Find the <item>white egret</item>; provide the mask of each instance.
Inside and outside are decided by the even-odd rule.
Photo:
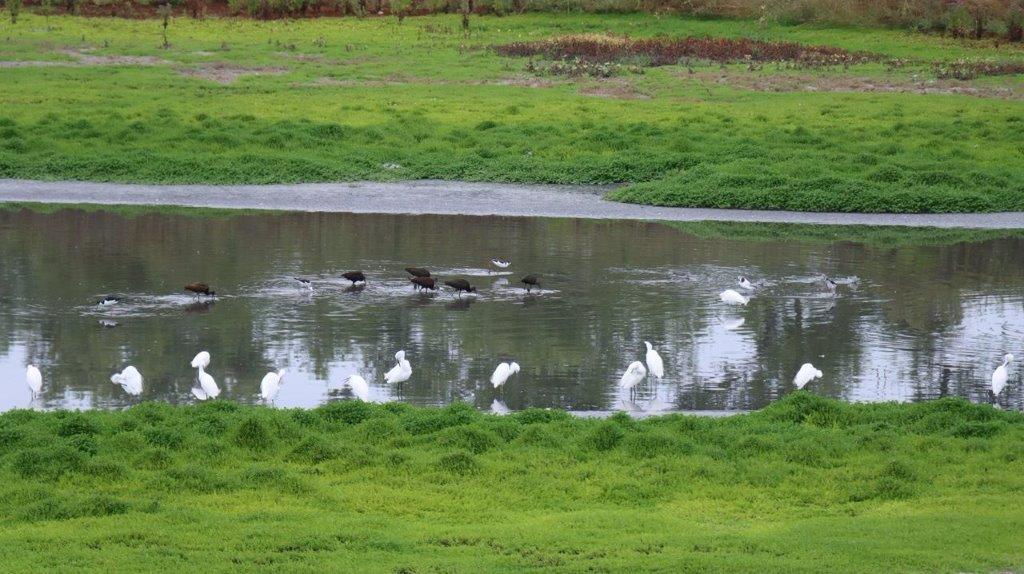
[[[502,362],[497,366],[490,379],[490,381],[495,389],[496,389],[504,385],[507,380],[514,374],[520,372],[520,365],[515,362],[505,363],[507,362]]]
[[[143,389],[143,378],[140,372],[133,366],[129,365],[120,373],[116,373],[110,377],[112,383],[120,386],[127,393],[133,396],[137,396],[141,394]]]
[[[620,380],[619,388],[628,390],[632,393],[637,385],[646,377],[647,371],[643,364],[639,361],[633,361],[627,368]]]
[[[994,371],[991,378],[991,388],[993,395],[998,396],[1006,385],[1008,376],[1008,365],[1014,358],[1012,354],[1006,354],[1003,359],[1003,363],[998,367]]]
[[[201,351],[195,356],[191,362],[191,367],[196,368],[205,368],[210,365],[211,356],[209,352],[205,351]]]
[[[394,355],[397,362],[396,366],[394,367],[385,374],[385,383],[399,383],[407,381],[411,377],[412,371],[410,362],[405,359],[405,350],[400,350]]]
[[[648,371],[655,377],[661,380],[664,376],[664,366],[662,358],[656,350],[655,350],[650,342],[644,341],[644,343],[647,348],[646,356],[645,358]]]
[[[286,371],[283,367],[275,372],[268,372],[263,378],[260,384],[260,397],[267,402],[273,402],[280,390]]]
[[[793,381],[798,389],[802,389],[811,381],[818,378],[821,378],[823,375],[822,371],[817,369],[810,363],[805,363],[800,368]]]
[[[37,366],[29,364],[26,369],[26,382],[30,390],[33,399],[40,393],[42,386],[42,375]]]
[[[197,379],[199,383],[199,387],[192,389],[193,395],[200,400],[215,399],[220,394],[220,390],[213,377],[204,371],[201,365],[198,369]]]
[[[748,290],[754,290],[754,285],[750,282],[748,278],[744,276],[740,276],[738,280],[738,285],[742,288]]]
[[[750,299],[750,298],[744,296],[732,289],[728,289],[719,294],[722,302],[731,305],[747,305]]]
[[[368,402],[370,389],[366,380],[361,376],[357,374],[353,374],[346,378],[345,382],[350,388],[354,396],[355,396],[362,401]]]

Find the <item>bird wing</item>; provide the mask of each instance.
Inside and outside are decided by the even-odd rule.
[[[504,383],[508,379],[510,371],[510,364],[502,362],[498,365],[492,375],[490,381],[494,387],[497,387]]]
[[[649,371],[657,378],[663,378],[664,374],[664,368],[663,361],[658,352],[652,349],[647,352],[646,359]]]
[[[387,383],[396,382],[402,369],[400,364],[396,365],[386,373],[384,378]]]
[[[272,387],[276,381],[277,377],[276,373],[267,373],[263,378],[260,384],[260,390],[261,398],[268,399],[273,392]]]

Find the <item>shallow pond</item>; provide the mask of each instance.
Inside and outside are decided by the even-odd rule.
[[[357,372],[370,382],[369,398],[435,406],[463,400],[483,409],[561,408],[576,411],[733,411],[759,408],[794,389],[792,377],[803,362],[813,362],[825,375],[808,386],[810,392],[848,400],[922,400],[951,395],[988,403],[990,374],[1006,351],[1024,357],[1024,240],[1020,234],[821,228],[744,224],[676,224],[516,218],[130,210],[0,210],[0,383],[0,409],[19,407],[117,408],[137,402],[109,381],[111,373],[132,363],[145,375],[144,401],[191,402],[195,374],[188,361],[203,348],[214,356],[209,369],[230,401],[258,402],[259,381],[267,371],[281,365],[289,369],[276,406],[312,406],[353,396],[343,380]],[[646,339],[664,356],[666,377],[645,382],[632,398],[616,384],[629,362],[643,359]],[[480,289],[475,296],[414,292],[404,267],[425,266],[440,278],[465,277]],[[726,306],[717,295],[744,275],[759,284],[747,306]],[[401,386],[382,383],[399,349],[406,350],[414,372]],[[493,390],[487,379],[498,363],[511,358],[523,366],[501,392]],[[1003,408],[1022,409],[1021,375],[1014,362],[1008,388],[997,401]],[[40,364],[45,381],[42,394],[33,401],[23,379],[27,363]],[[198,301],[181,290],[191,281],[207,281],[219,294],[214,302]],[[365,288],[352,290],[340,274],[358,268],[369,277]],[[542,289],[527,295],[518,280],[528,272],[542,275]],[[822,274],[840,282],[834,295],[823,286]],[[494,256],[512,261],[507,271],[489,265]],[[123,300],[107,307],[95,303],[108,294]],[[295,276],[313,279],[312,292],[293,280]]]

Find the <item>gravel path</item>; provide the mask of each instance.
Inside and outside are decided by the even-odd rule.
[[[958,214],[848,214],[658,207],[618,203],[603,200],[602,196],[609,188],[596,187],[421,181],[378,183],[371,182],[281,185],[149,185],[72,182],[47,182],[0,179],[0,201],[65,203],[160,205],[332,212],[414,214],[444,214],[689,221],[703,220],[848,225],[875,225],[982,228],[1024,228],[1024,213]]]

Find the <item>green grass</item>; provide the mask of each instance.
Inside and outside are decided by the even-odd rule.
[[[1024,484],[1024,416],[954,399],[917,404],[845,404],[798,391],[761,412],[721,419],[669,416],[638,421],[621,414],[605,420],[575,418],[557,411],[530,410],[504,417],[482,414],[463,404],[435,410],[339,401],[314,410],[275,410],[217,402],[187,408],[148,402],[121,412],[11,411],[0,416],[0,557],[6,571],[175,571],[200,564],[204,571],[303,571],[418,572],[545,571],[980,572],[1024,568],[1018,533],[1024,528],[1024,509],[1018,504]]]
[[[170,28],[171,50],[162,50],[156,21],[24,16],[16,26],[0,23],[0,61],[75,60],[68,50],[89,50],[88,55],[157,57],[160,65],[0,67],[0,177],[172,183],[255,183],[432,178],[476,181],[631,184],[610,194],[616,200],[666,205],[875,212],[1024,211],[1024,152],[1019,135],[1024,122],[1019,76],[979,79],[963,85],[977,90],[1012,90],[1011,99],[944,94],[764,92],[707,79],[722,72],[748,80],[795,76],[829,83],[851,76],[898,84],[930,81],[930,61],[954,58],[1024,60],[1021,49],[885,30],[773,25],[765,28],[749,21],[703,21],[651,16],[539,15],[475,18],[471,35],[459,33],[458,15],[406,19],[331,19],[266,22],[228,19],[174,20]],[[487,46],[579,32],[608,32],[642,36],[712,35],[795,41],[869,51],[920,62],[892,72],[880,63],[830,70],[747,70],[742,66],[698,66],[694,76],[678,65],[605,80],[531,77],[524,60],[497,56]],[[178,72],[210,65],[271,69],[275,74],[249,75],[227,85]]]

